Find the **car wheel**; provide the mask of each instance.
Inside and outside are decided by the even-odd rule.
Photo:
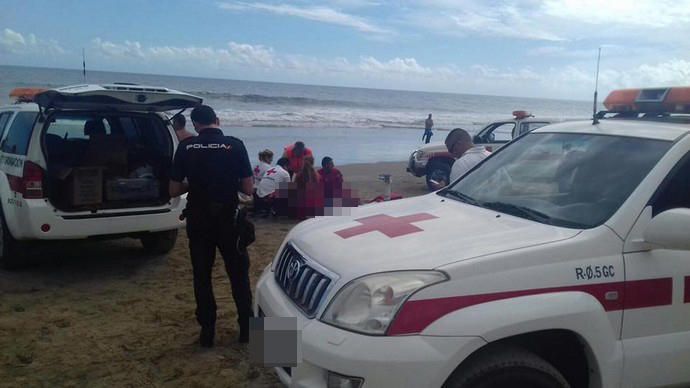
[[[20,244],[12,236],[5,220],[4,214],[0,211],[0,267],[7,270],[19,268],[21,263],[21,258],[17,246]]]
[[[145,251],[151,254],[165,254],[169,252],[174,248],[178,234],[178,229],[159,232],[151,232],[141,237],[141,241]]]
[[[431,191],[435,191],[436,189],[431,181],[435,181],[438,182],[442,180],[449,184],[450,178],[451,166],[447,163],[443,161],[438,160],[430,162],[427,168],[426,181],[428,189]]]
[[[449,378],[442,387],[447,388],[567,388],[571,386],[558,370],[545,360],[533,353],[520,348],[504,348],[498,347],[477,355],[470,359],[467,365],[461,365]]]

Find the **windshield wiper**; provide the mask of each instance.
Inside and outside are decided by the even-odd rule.
[[[442,192],[444,195],[448,195],[462,202],[472,205],[481,207],[483,206],[481,202],[467,195],[457,191],[453,190],[446,190]]]
[[[486,208],[529,219],[535,221],[548,224],[552,224],[552,218],[546,214],[530,208],[509,203],[501,202],[484,202],[483,205]]]

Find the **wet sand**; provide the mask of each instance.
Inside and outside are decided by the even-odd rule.
[[[147,256],[142,252],[139,242],[131,239],[57,244],[38,248],[30,267],[14,272],[0,271],[0,386],[19,387],[48,386],[89,387],[97,386],[264,387],[280,386],[271,369],[249,365],[246,347],[238,344],[235,311],[228,280],[219,257],[214,268],[214,286],[218,307],[216,347],[204,351],[197,345],[198,327],[195,320],[191,270],[186,236],[182,232],[174,250],[166,256]],[[342,171],[347,182],[360,192],[362,198],[372,198],[384,192],[384,184],[377,179],[379,173],[393,174],[393,190],[408,197],[426,193],[424,181],[405,172],[405,162],[342,166]],[[256,219],[257,241],[250,247],[252,283],[256,282],[262,270],[271,260],[286,233],[295,225],[295,221],[283,219]]]

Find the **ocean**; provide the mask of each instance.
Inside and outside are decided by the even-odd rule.
[[[244,140],[253,164],[256,160],[258,151],[267,148],[279,154],[284,146],[298,140],[304,141],[314,152],[318,164],[321,157],[328,155],[335,159],[336,164],[347,164],[406,160],[410,153],[421,144],[424,119],[432,112],[437,131],[431,141],[441,142],[445,136],[444,130],[462,127],[474,132],[490,121],[508,118],[513,110],[526,110],[538,117],[561,119],[585,118],[591,114],[591,102],[477,95],[405,91],[306,85],[176,76],[87,71],[87,83],[128,82],[172,88],[197,95],[216,110],[225,132]],[[16,87],[55,87],[84,83],[81,70],[0,66],[0,102],[7,103],[9,91]]]

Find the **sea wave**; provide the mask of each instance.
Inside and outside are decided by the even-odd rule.
[[[274,106],[278,105],[283,106],[332,106],[361,108],[370,107],[383,107],[385,106],[368,103],[344,100],[324,99],[294,96],[272,96],[257,94],[236,94],[224,92],[200,91],[195,92],[190,92],[205,99],[218,100],[248,104],[257,104],[267,106]]]
[[[218,114],[220,119],[224,126],[242,127],[288,127],[311,128],[406,128],[423,129],[425,117],[409,112],[397,112],[360,109],[311,109],[295,111],[269,110],[253,110],[219,109]],[[483,118],[476,115],[445,114],[434,117],[436,129],[447,129],[462,126],[472,129],[476,127],[475,123],[484,122]]]

